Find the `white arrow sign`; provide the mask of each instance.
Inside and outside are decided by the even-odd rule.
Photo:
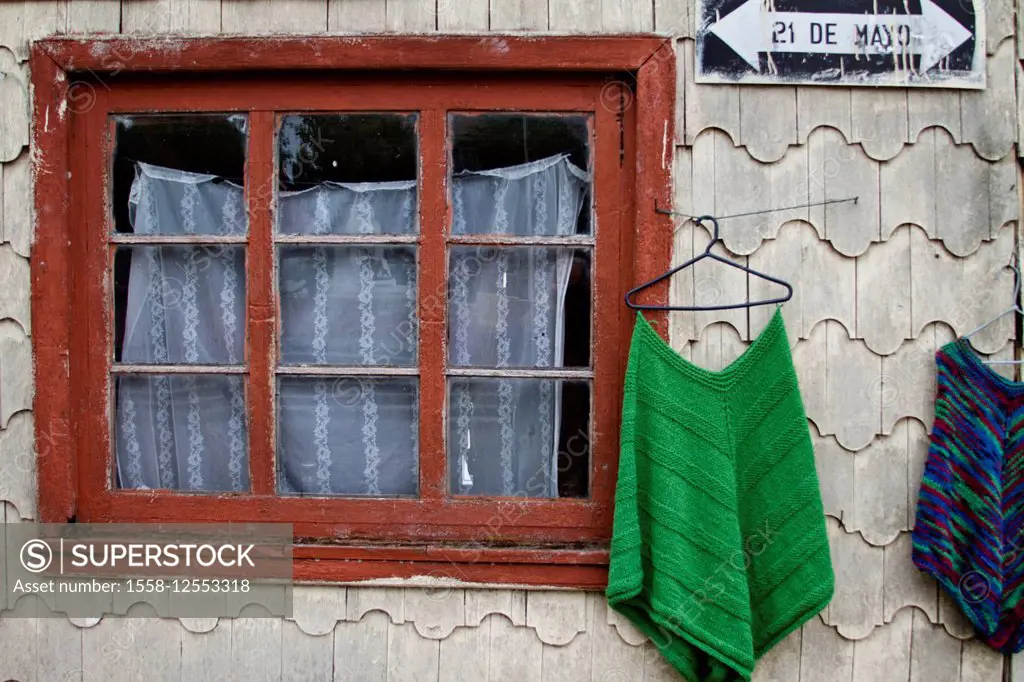
[[[888,54],[901,55],[920,55],[920,73],[929,70],[973,35],[931,0],[921,0],[922,13],[918,15],[779,12],[763,11],[763,0],[748,0],[744,4],[712,25],[709,30],[725,43],[755,69],[759,70],[759,53],[814,53],[868,55]]]

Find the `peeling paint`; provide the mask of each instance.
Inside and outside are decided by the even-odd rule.
[[[497,54],[501,54],[503,55],[508,53],[510,48],[507,42],[503,39],[497,38],[499,39],[493,39],[488,41],[489,45]]]
[[[314,586],[318,585],[336,587],[388,587],[485,589],[494,590],[496,586],[492,583],[484,583],[463,581],[455,578],[445,578],[429,575],[423,575],[409,578],[382,578],[340,583],[313,581],[295,581],[295,585]],[[550,591],[552,587],[521,584],[508,584],[502,583],[499,589],[506,590],[539,591]],[[573,588],[560,587],[558,591],[587,591]]]
[[[668,122],[664,123],[663,140],[662,149],[663,147],[662,159],[662,169],[668,169],[669,167],[670,146],[669,137]]]

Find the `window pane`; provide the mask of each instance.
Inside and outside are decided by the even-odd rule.
[[[123,247],[117,250],[114,264],[115,361],[136,364],[240,364],[244,361],[246,280],[244,247],[216,245],[212,246],[195,246]]]
[[[244,234],[246,230],[246,215],[242,190],[247,142],[247,118],[240,114],[162,114],[120,116],[114,117],[116,134],[113,168],[113,202],[116,232],[146,234],[202,234],[213,235]]]
[[[450,120],[452,135],[452,180],[453,234],[504,234],[546,236],[564,236],[590,233],[588,121],[586,116],[481,114],[477,115],[453,115]]]
[[[411,234],[417,231],[416,208],[417,149],[415,115],[393,114],[343,114],[339,115],[296,115],[283,117],[279,138],[280,180],[283,190],[279,194],[279,233],[290,234]]]
[[[281,342],[282,362],[287,364],[414,365],[416,360],[416,256],[414,247],[323,246],[319,247],[281,247],[280,252]]]
[[[590,450],[589,424],[590,404],[588,383],[537,379],[454,378],[449,383],[448,441],[450,488],[454,494],[474,495],[536,497],[585,497],[588,493]]]
[[[412,378],[348,377],[280,377],[278,391],[278,486],[281,493],[316,495],[415,495],[418,489],[418,407],[417,380]]]
[[[590,254],[588,250],[553,247],[521,247],[501,248],[469,246],[451,248],[449,268],[449,362],[457,366],[508,367],[587,367],[590,360],[591,271]]]
[[[191,491],[247,491],[249,487],[247,448],[247,418],[243,380],[240,376],[194,375],[119,376],[116,382],[116,413],[115,417],[117,476],[118,487],[137,489],[167,489]]]

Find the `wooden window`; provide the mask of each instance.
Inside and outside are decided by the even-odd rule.
[[[275,521],[295,524],[297,579],[338,580],[433,575],[469,581],[594,586],[602,584],[611,528],[622,382],[632,318],[621,297],[634,282],[666,269],[671,225],[654,207],[669,205],[674,69],[670,44],[651,38],[527,39],[491,37],[177,41],[174,46],[126,40],[48,40],[36,44],[32,58],[35,105],[37,243],[32,261],[41,517],[48,522]]]

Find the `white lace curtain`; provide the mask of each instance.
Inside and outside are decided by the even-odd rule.
[[[574,250],[555,247],[525,247],[506,249],[467,247],[452,249],[450,261],[449,362],[454,366],[477,366],[496,368],[549,368],[562,366],[566,293]],[[463,494],[544,497],[556,497],[561,381],[541,379],[459,379],[451,380],[449,417],[450,489]],[[562,155],[514,167],[464,174],[453,179],[453,234],[498,234],[524,236],[563,236],[574,234],[587,191],[587,177]]]
[[[243,378],[239,375],[188,375],[134,375],[119,377],[117,385],[116,453],[121,486],[132,488],[166,488],[192,490],[238,491],[248,489],[247,436]],[[206,364],[241,365],[244,359],[245,288],[244,250],[237,246],[200,247],[194,246],[132,247],[121,362],[129,364]],[[242,189],[228,183],[213,183],[214,177],[187,173],[151,166],[139,166],[130,194],[129,210],[137,235],[243,235],[246,228]]]
[[[279,382],[278,409],[278,476],[281,492],[317,494],[415,494],[417,487],[418,402],[416,378],[322,378],[282,377]],[[282,331],[281,364],[384,366],[414,366],[416,362],[416,252],[409,246],[284,247],[280,252],[279,275]],[[280,194],[280,232],[313,235],[348,234],[415,234],[415,181],[385,183],[345,184],[324,183],[304,192],[286,192]]]
[[[279,376],[277,401],[278,477],[281,492],[311,494],[416,494],[418,473],[418,405],[416,377],[338,378]],[[416,254],[412,246],[338,246],[281,246],[278,263],[282,365],[416,366]],[[164,488],[201,491],[248,490],[247,421],[243,375],[200,375],[130,375],[117,380],[116,452],[120,484],[128,488]],[[245,250],[238,246],[161,246],[132,248],[121,362],[132,364],[214,364],[244,367]],[[450,262],[450,362],[454,365],[494,367],[559,367],[562,362],[564,301],[572,255],[569,249],[532,247],[506,250],[453,249]],[[453,492],[556,496],[560,385],[552,380],[473,379],[452,381],[448,423]],[[460,175],[452,180],[454,228],[456,234],[572,235],[586,198],[588,178],[563,155],[520,166]],[[139,164],[130,197],[130,213],[136,235],[238,235],[246,233],[243,189],[210,176]],[[415,182],[323,184],[302,192],[281,192],[278,208],[279,231],[288,234],[416,234]]]

